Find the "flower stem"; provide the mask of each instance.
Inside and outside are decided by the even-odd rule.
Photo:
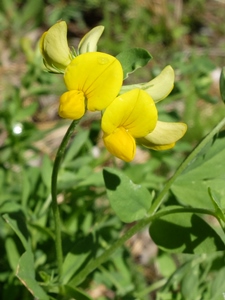
[[[194,159],[199,153],[220,130],[225,124],[225,118],[223,118],[217,125],[196,147],[190,154],[182,163],[171,178],[168,180],[163,189],[158,196],[151,207],[149,213],[151,215],[155,213],[163,202],[165,196],[177,178],[186,168]]]
[[[58,268],[58,274],[59,282],[61,277],[62,272],[63,256],[62,246],[61,233],[61,227],[60,214],[58,205],[57,200],[57,181],[59,168],[65,151],[67,145],[71,137],[78,122],[77,120],[71,122],[71,124],[68,129],[58,149],[55,159],[53,167],[51,182],[51,186],[52,206],[53,214],[55,226],[55,240],[56,256]]]
[[[206,209],[194,208],[185,208],[181,207],[175,208],[171,208],[167,208],[157,212],[153,215],[147,218],[143,219],[138,222],[132,227],[120,238],[108,249],[101,255],[95,259],[93,260],[82,269],[79,274],[78,274],[69,282],[69,286],[73,286],[71,287],[78,286],[84,279],[85,281],[86,276],[94,270],[104,262],[120,247],[130,238],[135,234],[146,226],[151,222],[158,218],[169,214],[178,213],[183,213],[187,212],[191,213],[195,213],[211,215],[215,217],[216,217],[216,214],[212,211]]]

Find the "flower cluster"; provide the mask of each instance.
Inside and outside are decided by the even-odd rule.
[[[106,147],[111,154],[127,162],[132,161],[135,155],[136,149],[136,143],[152,149],[161,150],[172,148],[175,144],[186,132],[186,124],[182,123],[171,123],[159,121],[156,103],[166,97],[172,90],[174,83],[174,71],[169,65],[155,78],[148,83],[123,86],[124,71],[120,61],[115,57],[108,54],[97,51],[97,43],[104,29],[103,25],[94,28],[83,37],[78,46],[77,50],[69,48],[67,40],[67,25],[63,20],[54,25],[46,32],[42,36],[40,40],[40,49],[46,69],[50,72],[64,74],[64,80],[67,90],[60,98],[59,111],[59,115],[63,118],[74,120],[80,119],[85,114],[86,110],[93,111],[103,111],[101,126],[103,133],[103,140]]]

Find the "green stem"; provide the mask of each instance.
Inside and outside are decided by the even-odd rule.
[[[169,214],[178,213],[183,213],[187,212],[192,213],[207,214],[216,217],[216,214],[212,211],[206,209],[192,208],[186,208],[180,207],[182,208],[167,208],[163,210],[156,213],[156,214],[149,217],[141,220],[132,227],[119,239],[108,249],[100,256],[94,260],[93,260],[82,269],[80,273],[73,278],[69,283],[69,285],[74,287],[75,286],[79,285],[87,276],[90,273],[94,270],[104,262],[120,247],[129,239],[135,234],[146,226],[151,222],[155,220],[156,219]]]
[[[57,200],[57,181],[59,168],[65,151],[67,145],[71,137],[78,122],[77,120],[71,122],[71,124],[68,129],[59,147],[56,155],[53,167],[51,182],[51,186],[52,206],[53,214],[55,226],[55,242],[56,254],[58,269],[58,276],[59,280],[60,280],[62,272],[63,256],[62,246],[61,233],[61,227],[60,214],[58,205]]]
[[[158,196],[154,202],[150,209],[149,214],[154,214],[158,209],[162,203],[164,199],[165,196],[177,178],[186,168],[194,159],[213,137],[215,135],[216,135],[225,124],[225,118],[223,118],[217,126],[202,140],[190,154],[183,162],[180,166],[176,171],[172,177],[168,180],[163,189]]]

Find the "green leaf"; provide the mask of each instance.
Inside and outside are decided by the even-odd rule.
[[[64,292],[67,298],[68,297],[70,297],[65,299],[87,300],[92,300],[94,299],[90,297],[90,296],[79,289],[77,288],[66,285],[64,286],[63,287]]]
[[[18,202],[12,201],[7,200],[3,202],[0,206],[0,213],[3,214],[8,213],[17,212],[22,210],[22,208],[21,204],[17,203]]]
[[[117,251],[117,255],[113,255],[113,265],[106,268],[102,267],[100,268],[101,272],[101,276],[103,276],[108,279],[110,283],[114,285],[117,289],[117,294],[121,296],[124,296],[129,292],[134,290],[134,285],[132,281],[133,280],[130,268],[125,257],[124,256],[125,254],[122,249],[121,252]]]
[[[213,281],[211,281],[210,299],[211,300],[222,300],[224,299],[225,287],[225,280],[224,282],[225,274],[225,267],[222,267],[218,272],[217,270],[216,275]]]
[[[12,270],[15,271],[18,263],[19,259],[20,256],[15,242],[13,238],[9,236],[8,238],[7,236],[5,243],[5,247],[7,254],[9,264]]]
[[[208,188],[216,190],[221,202],[221,208],[225,208],[225,186],[224,182],[225,178],[224,166],[223,162],[225,161],[225,146],[224,148],[225,138],[223,131],[216,140],[212,140],[198,155],[194,161],[187,167],[184,173],[180,175],[172,185],[171,189],[178,201],[185,205],[191,206],[197,208],[214,209],[214,205],[212,202],[208,193]]]
[[[150,234],[153,240],[161,249],[174,253],[194,253],[199,254],[204,253],[208,253],[216,251],[224,251],[225,247],[225,243],[213,228],[201,218],[199,216],[192,213],[172,213],[174,214],[167,215],[155,220],[150,227]]]
[[[87,140],[89,135],[89,131],[87,130],[82,130],[77,133],[66,154],[62,164],[64,166],[68,164],[69,166],[69,164],[78,153],[84,144]]]
[[[35,1],[37,0],[30,0],[23,6],[23,10],[22,11],[19,15],[17,19],[18,19],[20,27],[21,26],[25,26],[25,24],[29,24],[29,20],[32,20],[36,25],[40,21],[42,17],[43,5],[43,0]],[[19,17],[20,15],[20,19]]]
[[[103,173],[105,184],[107,191],[107,195],[109,199],[111,206],[119,218],[124,222],[129,223],[141,219],[146,216],[151,205],[152,199],[151,195],[147,189],[141,185],[134,184],[131,180],[120,171],[112,168],[104,168]]]
[[[36,299],[46,300],[50,299],[49,298],[42,288],[39,285],[35,278],[35,274],[34,263],[33,255],[30,251],[26,251],[21,257],[18,265],[16,275],[19,279],[26,287]]]
[[[26,226],[24,214],[20,211],[17,212],[9,214],[4,214],[3,217],[4,219],[14,231],[17,235],[22,243],[25,249],[26,250],[31,252],[31,246],[29,234]]]
[[[89,173],[86,178],[85,178],[79,183],[79,187],[82,186],[101,186],[101,188],[104,184],[101,172],[91,172],[93,173]]]
[[[178,288],[179,284],[183,279],[186,273],[187,274],[191,268],[192,264],[193,266],[200,263],[205,260],[205,258],[206,256],[201,257],[203,256],[195,255],[197,256],[192,256],[180,265],[175,267],[177,268],[176,269],[170,277],[167,282],[164,288],[165,291],[170,290],[172,285],[175,289]],[[172,255],[169,253],[168,253],[168,254]],[[170,299],[169,297],[168,300]]]
[[[184,299],[198,299],[198,295],[199,291],[198,288],[200,283],[199,276],[199,265],[191,265],[190,263],[190,267],[188,271],[184,276],[182,280],[181,287],[181,292],[183,296]]]
[[[43,182],[46,186],[47,187],[50,189],[51,188],[51,184],[52,168],[52,162],[48,156],[46,155],[44,155],[42,164],[41,173],[42,178]]]
[[[156,261],[157,269],[158,269],[160,274],[164,277],[168,277],[172,275],[173,271],[174,273],[176,269],[176,265],[173,259],[170,254],[169,254],[165,252],[162,253],[156,257]]]
[[[24,217],[21,211],[13,214],[8,215],[8,214],[2,215],[5,220],[11,227],[17,235],[21,241],[23,245],[26,250],[20,258],[19,262],[16,269],[16,275],[19,279],[26,287],[32,294],[36,299],[48,300],[49,298],[42,288],[39,285],[35,278],[34,258],[32,252],[29,234],[26,225]]]
[[[220,201],[218,196],[217,191],[211,190],[209,187],[208,192],[209,194],[213,204],[215,208],[215,212],[219,219],[223,220],[225,223],[225,216],[221,206]]]
[[[22,183],[23,181],[22,190],[21,201],[24,208],[28,207],[27,206],[27,202],[29,198],[31,191],[31,184],[29,179],[30,172],[26,172],[26,171],[24,168],[22,175],[23,180]]]
[[[69,282],[69,281],[72,277],[92,253],[94,248],[93,237],[92,235],[89,235],[74,246],[67,255],[63,264],[62,281],[65,284]]]
[[[220,89],[221,97],[224,103],[225,101],[225,67],[223,67],[220,75]]]
[[[36,111],[38,107],[38,103],[37,102],[33,102],[33,103],[26,107],[22,107],[17,113],[15,117],[16,120],[18,121],[22,121],[28,117],[32,116]]]
[[[124,79],[126,79],[130,73],[134,72],[137,69],[144,66],[150,61],[152,57],[150,53],[144,49],[140,48],[133,48],[126,50],[118,54],[116,57],[120,62],[122,66],[124,74]]]

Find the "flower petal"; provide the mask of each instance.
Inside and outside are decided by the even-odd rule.
[[[74,90],[76,91],[69,91],[64,93],[60,98],[60,104],[58,114],[59,112],[60,117],[75,120],[79,119],[84,115],[85,111],[85,99],[84,94],[80,91]]]
[[[114,57],[105,53],[97,52],[89,52],[80,55],[73,59],[73,60],[67,68],[64,77],[65,83],[69,91],[70,90],[78,90],[83,91],[87,100],[87,107],[90,111],[101,110],[105,109],[114,99],[117,96],[122,84],[123,76],[123,71],[120,62]]]
[[[157,110],[153,100],[147,93],[142,90],[138,89],[133,90],[128,92],[121,95],[114,100],[106,109],[103,115],[102,120],[102,129],[105,133],[109,134],[113,132],[116,128],[120,127],[124,127],[133,137],[142,137],[146,135],[154,129],[157,121]]]
[[[85,35],[81,40],[78,46],[79,55],[80,54],[88,52],[95,52],[97,49],[97,45],[98,41],[102,34],[104,30],[104,26],[96,26],[86,34]]]
[[[67,40],[67,27],[66,22],[62,21],[60,21],[51,27],[48,31],[43,34],[40,40],[39,45],[40,50],[45,62],[46,67],[50,70],[55,70],[53,66],[61,70],[63,70],[68,66],[71,61],[71,55]]]
[[[187,125],[185,123],[173,122],[164,122],[158,121],[154,130],[154,131],[149,134],[143,138],[137,139],[137,143],[142,145],[148,148],[156,150],[164,150],[169,149],[173,147],[177,141],[183,137],[187,129]]]
[[[123,127],[119,127],[121,128],[118,128],[112,133],[108,135],[104,133],[103,139],[105,146],[111,154],[127,162],[129,162],[133,160],[136,150],[136,144],[134,139]]]
[[[162,100],[168,96],[172,90],[174,86],[174,83],[175,77],[173,68],[169,65],[168,64],[162,71],[159,75],[152,80],[146,83],[136,84],[130,85],[126,85],[121,88],[120,94],[135,88],[139,88],[142,89],[150,95],[154,101],[156,103]]]
[[[175,75],[174,72],[173,68],[169,65],[164,68],[160,74],[148,83],[144,85],[143,86],[142,88],[154,99],[155,103],[156,103],[162,100],[168,96],[172,90],[174,86]]]

